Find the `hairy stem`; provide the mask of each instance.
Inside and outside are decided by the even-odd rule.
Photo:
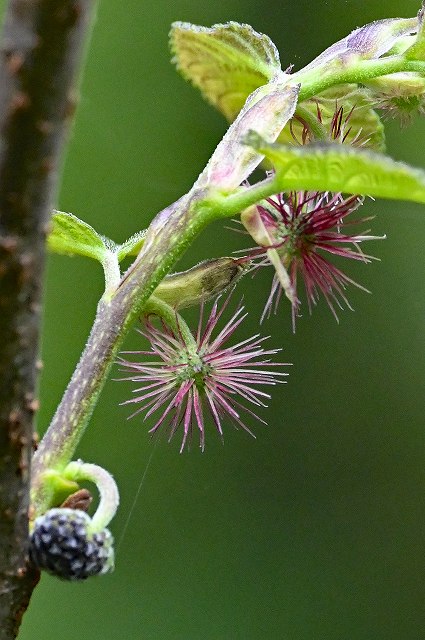
[[[203,190],[193,190],[156,216],[148,230],[142,250],[136,260],[123,277],[116,293],[109,299],[100,301],[93,327],[80,360],[49,427],[33,459],[32,484],[32,503],[35,518],[48,507],[50,495],[43,482],[43,472],[47,469],[63,470],[69,462],[85,430],[119,349],[132,322],[145,311],[170,315],[170,306],[157,299],[151,299],[151,294],[200,231],[212,221],[223,216],[223,206],[227,217],[276,191],[271,179],[249,189],[243,189],[236,196],[220,199],[219,193],[213,199]]]
[[[89,463],[84,463],[80,461],[75,461],[68,464],[64,471],[64,477],[78,482],[86,480],[95,483],[100,497],[99,504],[95,513],[92,518],[90,529],[93,532],[98,532],[107,527],[114,516],[119,505],[119,494],[117,486],[112,476],[104,469],[97,465]]]
[[[0,268],[1,285],[0,306],[0,488],[0,639],[7,640],[15,637],[37,579],[34,569],[27,566],[29,486],[33,420],[36,407],[35,392],[41,301],[41,288],[44,263],[46,230],[56,191],[65,132],[74,108],[73,90],[90,15],[92,0],[40,0],[33,2],[9,0],[3,30],[0,63]]]
[[[257,203],[266,198],[277,193],[280,189],[274,176],[272,176],[249,187],[242,187],[232,194],[216,193],[208,200],[206,200],[204,204],[215,217],[228,218],[236,215],[250,206]]]
[[[331,87],[341,84],[350,83],[360,84],[373,78],[392,73],[413,71],[420,73],[425,75],[425,62],[419,61],[411,61],[407,60],[402,56],[390,56],[387,58],[383,58],[368,60],[361,60],[348,66],[342,66],[337,69],[333,68],[329,70],[317,68],[313,69],[309,69],[305,71],[301,70],[291,76],[291,80],[295,83],[301,83],[301,87],[299,95],[299,103],[312,97]]]
[[[120,268],[116,253],[110,250],[106,251],[102,262],[102,266],[104,270],[105,284],[105,290],[103,298],[105,300],[110,299],[110,298],[116,290],[119,285],[121,277]]]
[[[154,296],[151,296],[145,306],[143,311],[145,316],[153,314],[163,319],[166,324],[172,329],[176,336],[180,334],[187,346],[194,346],[196,349],[196,342],[190,329],[180,314],[178,314],[176,310],[166,303]]]
[[[296,114],[297,118],[301,123],[306,125],[313,135],[316,140],[326,140],[328,137],[328,132],[324,126],[322,125],[317,116],[310,111],[306,108],[301,105],[299,105],[296,110]]]
[[[32,487],[32,500],[36,515],[43,512],[48,504],[49,495],[43,488],[43,472],[50,467],[61,471],[66,466],[84,432],[119,348],[131,324],[142,312],[147,301],[156,287],[201,229],[213,219],[211,211],[198,207],[204,195],[202,191],[193,191],[157,215],[149,228],[141,253],[124,276],[114,296],[108,301],[100,301],[92,330],[83,353],[60,404],[33,460]]]

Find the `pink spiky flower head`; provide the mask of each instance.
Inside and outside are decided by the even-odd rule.
[[[309,313],[322,294],[337,321],[337,308],[351,307],[344,291],[348,285],[353,285],[363,290],[368,291],[348,276],[329,259],[331,255],[369,263],[374,258],[361,252],[360,244],[365,241],[380,238],[366,234],[353,234],[348,231],[348,226],[365,222],[371,218],[352,220],[347,218],[363,204],[363,197],[355,195],[346,197],[341,193],[302,191],[295,191],[287,193],[279,193],[246,210],[241,213],[241,222],[260,248],[251,250],[249,256],[264,256],[259,265],[264,266],[271,264],[275,270],[271,291],[266,303],[261,320],[277,309],[283,291],[292,304],[292,322],[294,331],[300,305],[297,289],[298,281],[303,278]],[[334,144],[347,144],[362,147],[373,143],[370,130],[363,132],[360,118],[359,122],[352,122],[357,105],[348,103],[346,109],[336,101],[332,116],[316,102],[316,121],[324,127],[328,141]],[[308,124],[295,116],[297,128],[292,120],[289,127],[293,141],[302,146],[314,142],[314,135]]]
[[[240,416],[241,411],[265,424],[264,420],[250,409],[247,404],[262,407],[270,396],[261,387],[278,384],[286,374],[272,371],[270,367],[283,365],[271,363],[267,357],[276,353],[281,349],[266,350],[261,346],[265,339],[256,335],[230,347],[225,347],[224,343],[229,339],[247,315],[241,305],[224,327],[213,339],[212,335],[227,303],[219,311],[217,299],[207,320],[203,323],[203,306],[196,335],[189,339],[185,338],[177,319],[178,332],[163,323],[161,328],[154,326],[149,319],[140,333],[150,341],[151,351],[124,352],[155,358],[146,362],[134,361],[120,358],[119,363],[124,371],[131,372],[130,376],[123,378],[141,384],[134,391],[135,397],[122,403],[140,405],[131,417],[145,412],[145,419],[156,412],[160,412],[159,418],[150,431],[153,435],[164,423],[170,426],[170,439],[180,427],[183,431],[181,453],[195,428],[199,431],[201,451],[205,446],[205,431],[203,409],[207,408],[221,437],[223,436],[222,421],[225,415],[236,425],[253,435]]]
[[[299,278],[303,278],[307,302],[310,313],[322,293],[334,316],[338,320],[336,308],[351,307],[345,294],[346,287],[351,284],[363,290],[368,291],[349,277],[328,259],[329,254],[369,263],[373,257],[363,253],[360,248],[360,242],[377,238],[373,236],[351,234],[346,231],[348,224],[355,224],[346,220],[347,216],[357,209],[362,201],[357,195],[345,198],[340,194],[304,192],[281,193],[268,199],[241,218],[245,227],[263,248],[252,252],[266,256],[260,264],[273,264],[276,270],[270,294],[266,303],[262,318],[269,315],[273,308],[276,312],[283,290],[292,303],[292,317],[294,330],[300,304],[297,292]],[[354,223],[365,222],[366,218]]]

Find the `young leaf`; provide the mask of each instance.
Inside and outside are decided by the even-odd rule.
[[[244,139],[247,133],[254,128],[271,141],[275,140],[287,122],[293,115],[296,106],[299,89],[299,85],[290,87],[282,85],[276,82],[270,82],[250,95],[243,108],[224,136],[211,157],[206,167],[197,180],[196,188],[215,187],[222,190],[230,190],[236,188],[250,175],[263,159],[261,154],[244,144]]]
[[[291,147],[273,143],[266,143],[256,132],[251,132],[245,142],[264,155],[274,166],[279,191],[301,190],[338,192],[413,201],[425,204],[425,172],[376,153],[336,144],[318,145],[307,145],[303,147]]]
[[[173,61],[182,75],[201,91],[202,95],[226,117],[229,121],[233,121],[241,109],[246,99],[254,90],[270,81],[277,74],[281,74],[281,69],[278,51],[272,41],[266,35],[256,32],[250,25],[233,22],[218,24],[208,28],[176,21],[172,26],[170,34],[170,45],[173,56]]]
[[[57,253],[71,255],[82,255],[97,260],[102,263],[108,248],[100,235],[89,225],[70,213],[56,211],[52,217],[52,226],[47,241],[48,248],[52,251]]]
[[[418,25],[417,17],[409,19],[386,19],[373,22],[357,29],[347,36],[329,47],[303,69],[303,71],[309,70],[319,66],[328,65],[333,62],[342,63],[354,55],[364,59],[369,59],[378,58],[384,55],[395,46],[397,40],[417,31]]]

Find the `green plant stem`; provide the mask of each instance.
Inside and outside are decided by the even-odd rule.
[[[118,260],[117,254],[109,250],[105,252],[102,262],[102,266],[104,270],[105,284],[105,290],[103,298],[105,300],[110,299],[119,286],[121,278],[120,268]]]
[[[328,132],[318,119],[316,115],[306,108],[301,105],[297,105],[296,115],[301,122],[306,124],[312,133],[316,140],[324,140],[328,139]]]
[[[196,342],[190,329],[181,315],[172,307],[168,304],[153,295],[149,299],[143,309],[143,315],[146,316],[153,314],[163,319],[168,326],[172,329],[176,336],[180,334],[188,347],[196,347]]]
[[[242,187],[231,194],[217,192],[205,202],[203,206],[207,208],[214,218],[227,218],[236,215],[250,206],[257,203],[266,198],[277,193],[280,189],[274,175],[249,187]]]
[[[143,313],[155,313],[163,317],[178,329],[174,310],[167,304],[151,296],[155,288],[194,239],[208,224],[224,215],[231,216],[275,191],[273,179],[269,179],[249,189],[242,189],[234,196],[227,197],[217,194],[213,200],[207,192],[194,190],[157,215],[149,228],[141,253],[123,277],[115,294],[109,299],[100,301],[93,326],[84,351],[49,427],[33,459],[32,492],[32,503],[35,517],[46,510],[49,505],[50,494],[43,482],[43,472],[49,468],[62,472],[70,461],[85,430],[119,349],[133,321]],[[193,337],[187,325],[179,322],[180,331],[184,331],[185,341],[193,342]]]
[[[117,486],[112,476],[106,470],[99,466],[94,464],[75,461],[67,465],[64,471],[63,477],[77,482],[86,480],[94,483],[99,491],[100,499],[98,507],[92,518],[90,529],[93,532],[98,532],[105,528],[113,518],[117,510],[119,503],[119,494]]]
[[[71,459],[76,447],[84,432],[120,346],[133,321],[141,314],[146,303],[153,291],[199,232],[217,216],[212,210],[200,207],[199,203],[205,196],[204,191],[193,190],[156,216],[149,229],[141,253],[122,279],[120,286],[110,300],[101,300],[98,307],[96,317],[84,351],[49,427],[33,459],[32,499],[35,515],[42,513],[49,505],[49,495],[43,486],[43,472],[49,468],[62,471]]]
[[[312,97],[331,87],[341,84],[351,84],[349,83],[361,84],[373,78],[393,73],[410,71],[420,73],[425,75],[425,62],[407,60],[402,56],[390,56],[387,58],[383,58],[368,60],[361,60],[347,67],[342,65],[336,68],[332,67],[328,69],[319,66],[313,69],[309,69],[305,71],[301,70],[291,76],[291,82],[301,84],[299,96],[299,103]]]

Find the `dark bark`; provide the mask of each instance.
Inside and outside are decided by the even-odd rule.
[[[32,451],[34,413],[37,407],[35,395],[45,238],[49,217],[56,193],[64,135],[74,108],[74,86],[85,35],[89,22],[92,0],[10,0],[7,9],[0,52],[0,640],[7,640],[16,636],[22,616],[38,578],[36,570],[28,565],[27,555],[30,460]]]

